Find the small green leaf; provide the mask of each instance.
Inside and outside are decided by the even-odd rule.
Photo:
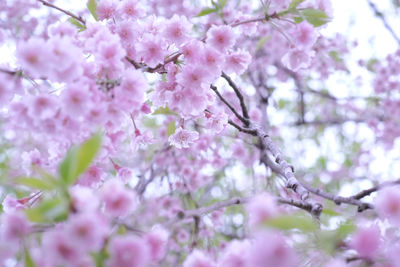
[[[75,182],[79,175],[83,173],[87,169],[100,148],[101,144],[101,138],[100,134],[95,134],[88,140],[79,147],[72,147],[68,152],[66,157],[59,167],[59,171],[62,179],[67,185],[73,184]]]
[[[263,37],[257,42],[256,51],[260,50],[266,43],[269,39],[270,41],[271,36],[265,36]]]
[[[88,0],[87,5],[87,7],[90,12],[96,21],[98,21],[97,8],[97,4],[96,0]]]
[[[169,108],[168,106],[164,107],[159,108],[152,113],[152,115],[177,115],[177,113],[176,113],[170,109]]]
[[[15,181],[19,184],[32,188],[47,191],[45,190],[50,190],[54,189],[56,184],[55,181],[52,184],[50,181],[46,181],[42,179],[38,178],[30,177],[20,177],[15,179]]]
[[[290,4],[288,9],[296,9],[298,6],[299,5],[305,1],[306,0],[292,0],[292,2]]]
[[[68,19],[68,21],[79,29],[79,31],[82,31],[86,29],[86,26],[82,24],[77,20],[71,17],[71,18]]]
[[[80,146],[78,151],[78,155],[77,174],[78,176],[84,172],[87,169],[99,150],[101,146],[101,135],[99,134],[95,134],[87,141]]]
[[[218,0],[218,2],[220,9],[223,9],[227,3],[229,1],[227,0]]]
[[[75,177],[77,166],[77,160],[76,162],[78,148],[76,147],[72,147],[67,153],[67,155],[61,164],[60,163],[59,171],[62,181],[64,181],[68,186],[68,184],[72,184],[72,181],[77,177]]]
[[[337,216],[341,215],[339,213],[335,211],[330,209],[326,209],[324,208],[322,212],[322,214],[323,214],[333,217],[333,216]]]
[[[36,266],[30,254],[28,249],[26,247],[24,250],[24,255],[25,267],[34,267]]]
[[[171,121],[168,125],[166,131],[168,137],[175,133],[176,128],[175,123],[175,121]]]
[[[295,17],[293,18],[295,23],[298,24],[302,22],[303,21],[305,20],[301,17]]]
[[[336,231],[336,235],[341,238],[343,239],[345,238],[356,230],[356,226],[352,223],[348,221],[345,221],[347,222],[341,224]]]
[[[51,222],[61,221],[66,219],[68,215],[68,202],[66,199],[54,198],[55,199],[50,199],[42,201],[39,205],[33,208],[28,209],[25,211],[29,220],[32,222],[40,223]]]
[[[338,52],[336,51],[330,51],[329,54],[329,56],[337,62],[343,62],[343,59],[340,57]]]
[[[310,218],[298,215],[283,215],[281,216],[272,218],[266,221],[266,225],[273,228],[284,230],[297,229],[308,232],[316,229],[316,226],[312,219]]]
[[[318,27],[323,25],[329,22],[330,20],[330,18],[326,15],[324,11],[318,9],[306,8],[301,10],[301,14],[302,14],[305,20],[306,20],[315,27]]]
[[[213,13],[217,12],[217,9],[215,8],[206,8],[202,10],[200,10],[202,11],[195,16],[196,17],[200,17]]]

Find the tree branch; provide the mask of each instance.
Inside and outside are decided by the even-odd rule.
[[[400,179],[397,180],[384,183],[381,184],[373,187],[369,189],[364,190],[350,197],[358,200],[363,198],[371,194],[372,193],[377,191],[383,188],[384,187],[398,185],[400,184]]]
[[[227,81],[230,86],[234,91],[240,102],[243,117],[247,120],[243,123],[247,126],[249,126],[249,117],[247,108],[245,103],[244,98],[238,87],[228,75],[223,72],[221,76]]]
[[[379,11],[374,3],[369,0],[367,0],[368,3],[370,7],[373,11],[376,17],[377,17],[381,20],[385,27],[390,33],[392,36],[397,42],[400,46],[400,39],[394,31],[393,29],[387,21],[385,17],[382,12]]]
[[[68,11],[54,5],[44,0],[36,0],[42,3],[44,5],[50,7],[59,11],[77,20],[83,24],[84,25],[86,24],[85,20],[81,17],[74,14]]]
[[[238,113],[234,107],[220,94],[216,86],[215,86],[211,84],[210,87],[217,95],[222,102],[232,111],[237,118],[245,124],[245,125],[249,123],[248,119],[246,119]]]

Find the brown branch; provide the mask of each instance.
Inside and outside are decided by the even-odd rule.
[[[178,52],[165,59],[164,63],[161,63],[156,66],[152,68],[143,63],[139,63],[135,61],[127,56],[124,58],[137,69],[138,69],[144,72],[153,73],[157,73],[161,74],[166,73],[165,66],[166,65],[169,63],[173,62],[176,63],[181,55],[183,54]]]
[[[243,123],[247,126],[251,125],[250,124],[248,111],[245,103],[244,98],[238,87],[228,75],[223,72],[221,76],[227,81],[230,86],[234,91],[240,102],[241,107],[242,111],[243,118],[247,119],[245,120],[247,121]]]
[[[372,193],[377,191],[383,188],[384,187],[398,185],[400,184],[400,179],[397,180],[388,182],[387,182],[362,191],[350,197],[358,200],[363,198],[371,194]]]
[[[320,189],[314,188],[304,183],[301,184],[309,191],[314,194],[324,198],[332,201],[336,204],[339,205],[343,203],[356,206],[358,207],[358,212],[362,212],[368,209],[372,209],[375,207],[371,204],[367,203],[360,201],[360,200],[353,197],[347,197],[337,196]]]
[[[238,113],[234,107],[220,94],[217,87],[211,84],[210,87],[217,95],[222,102],[232,111],[237,118],[245,124],[245,125],[249,123],[248,119],[246,119]]]
[[[238,125],[231,120],[228,120],[228,124],[232,125],[234,127],[241,132],[247,133],[253,135],[253,136],[256,135],[257,132],[256,131],[252,129],[244,128]]]
[[[44,0],[36,0],[42,3],[44,5],[50,7],[59,11],[77,20],[83,24],[84,25],[86,24],[85,20],[81,17],[74,14],[68,11],[54,5]]]
[[[382,12],[379,11],[376,6],[372,1],[369,0],[367,1],[370,7],[373,11],[376,17],[377,17],[381,20],[385,27],[390,33],[392,36],[397,42],[400,46],[400,39],[395,32],[386,19]]]
[[[261,128],[253,128],[249,127],[243,128],[235,124],[231,120],[230,124],[236,128],[241,131],[258,137],[262,153],[261,157],[263,158],[264,153],[266,156],[267,150],[270,151],[275,160],[278,165],[280,175],[285,178],[286,182],[286,187],[291,189],[299,195],[302,201],[307,201],[312,207],[312,213],[317,217],[319,216],[323,208],[321,204],[316,202],[312,200],[308,200],[309,196],[309,192],[305,187],[300,184],[294,174],[294,170],[292,166],[288,164],[281,154],[281,153],[272,140]],[[252,123],[238,114],[234,109],[219,93],[215,86],[211,85],[210,87],[216,92],[218,96],[234,113],[239,119],[242,118],[246,120],[244,121],[242,120],[243,123],[247,122],[250,127]]]

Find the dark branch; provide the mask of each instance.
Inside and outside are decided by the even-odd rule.
[[[233,112],[236,117],[246,125],[249,121],[240,115],[232,105],[220,94],[216,86],[212,85],[210,85],[210,87],[217,95],[222,102]]]
[[[373,11],[376,17],[377,17],[381,20],[385,27],[390,33],[392,36],[397,42],[400,46],[400,39],[394,31],[393,29],[388,22],[382,12],[381,12],[377,9],[376,5],[369,0],[367,1],[370,7]]]
[[[37,0],[40,2],[44,5],[50,7],[59,11],[77,20],[83,24],[84,25],[86,24],[85,20],[81,17],[74,14],[68,11],[58,7],[46,1],[42,0]]]
[[[247,108],[245,103],[244,98],[238,87],[228,75],[223,72],[221,76],[227,81],[230,86],[234,91],[240,102],[243,117],[246,119],[246,122],[244,122],[246,126],[249,126],[249,117]]]

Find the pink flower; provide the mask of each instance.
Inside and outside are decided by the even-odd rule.
[[[143,39],[137,46],[138,54],[141,59],[150,67],[155,67],[159,64],[163,64],[165,56],[167,56],[167,51],[164,46],[164,42],[157,37],[149,34],[147,34]]]
[[[122,179],[121,180],[124,184],[129,183],[132,179],[133,174],[131,169],[123,167],[120,167],[117,172],[118,178]]]
[[[94,193],[92,189],[87,187],[84,187],[77,185],[70,188],[69,192],[71,197],[71,201],[73,208],[79,212],[91,212],[96,211],[100,204],[98,197]]]
[[[24,208],[24,205],[20,203],[17,199],[9,195],[7,195],[4,199],[2,203],[2,206],[5,213],[10,213],[20,209]]]
[[[257,232],[256,235],[255,241],[252,245],[250,251],[250,262],[249,266],[256,267],[268,267],[272,266],[287,267],[293,267],[298,266],[298,263],[296,255],[292,248],[288,246],[284,238],[281,234],[267,231]]]
[[[224,111],[220,111],[216,113],[208,113],[209,115],[206,114],[206,120],[205,127],[211,131],[212,133],[217,134],[221,133],[225,128],[228,123],[228,116]]]
[[[241,75],[246,70],[248,66],[251,61],[251,55],[246,51],[242,50],[238,50],[236,51],[231,53],[226,57],[224,67],[224,71],[229,74],[231,73],[235,73]]]
[[[209,44],[218,50],[222,52],[225,52],[230,48],[234,46],[236,37],[231,27],[226,25],[218,26],[213,25],[208,31],[207,34],[207,44]]]
[[[89,95],[87,87],[82,84],[71,84],[67,89],[63,91],[62,96],[62,103],[64,106],[64,112],[68,114],[71,114],[77,116],[84,115],[86,111],[90,108]]]
[[[378,213],[381,218],[386,218],[392,223],[400,227],[400,193],[398,185],[397,187],[393,187],[385,188],[379,191],[376,200],[376,209]]]
[[[168,234],[165,230],[161,229],[157,229],[147,234],[144,238],[147,243],[149,248],[150,248],[150,257],[152,261],[158,261],[164,258],[167,248]]]
[[[185,16],[179,16],[175,14],[171,19],[167,21],[164,27],[163,34],[165,38],[169,41],[179,45],[185,42],[187,38],[187,34],[191,28],[191,24],[190,24]]]
[[[118,6],[118,11],[121,15],[122,17],[129,18],[138,18],[143,16],[144,11],[141,5],[138,0],[124,0],[120,2]]]
[[[117,7],[118,2],[115,0],[101,0],[97,6],[96,13],[97,11],[98,19],[100,20],[109,19],[113,17],[115,15]]]
[[[107,213],[115,217],[120,216],[124,216],[133,211],[136,206],[135,201],[136,196],[135,196],[134,192],[126,188],[120,180],[114,179],[109,179],[103,186],[101,190],[101,198],[105,204],[105,209]]]
[[[105,63],[112,65],[114,65],[120,61],[125,56],[125,52],[119,42],[113,40],[111,41],[102,41],[98,46],[100,59]]]
[[[202,61],[203,57],[203,43],[199,41],[195,40],[193,40],[181,47],[181,52],[184,56],[185,62],[192,64],[193,63],[197,64]]]
[[[199,90],[203,87],[210,81],[209,77],[210,77],[208,72],[207,71],[203,66],[199,65],[188,65],[183,68],[181,72],[177,75],[177,81],[183,86],[195,92],[197,92],[197,94],[201,94],[204,90]]]
[[[381,238],[380,230],[379,230],[378,226],[373,226],[371,227],[365,228],[361,228],[356,232],[351,241],[351,247],[356,250],[358,254],[362,257],[369,258],[373,258],[375,255],[379,247],[381,242],[380,238]]]
[[[124,235],[126,236],[120,236],[114,237],[111,241],[109,246],[109,250],[111,255],[106,265],[106,266],[111,267],[142,267],[147,266],[150,260],[149,249],[145,241],[135,236]]]
[[[239,241],[235,240],[231,242],[230,242],[222,254],[219,261],[219,266],[224,267],[248,267],[250,247],[251,243],[247,240],[245,240]]]
[[[291,31],[291,35],[293,38],[294,43],[295,41],[296,48],[300,50],[301,49],[303,50],[308,49],[312,47],[316,41],[318,37],[318,35],[313,25],[312,25],[306,21],[303,21],[295,26]]]
[[[199,138],[199,136],[198,132],[194,131],[190,131],[182,128],[183,127],[178,127],[180,128],[176,129],[175,133],[169,137],[169,143],[179,149],[184,148],[188,148],[190,144],[191,144]]]
[[[53,96],[47,94],[43,94],[33,97],[32,97],[30,106],[29,107],[30,114],[33,118],[41,120],[49,118],[54,117],[58,109],[58,99]]]
[[[132,43],[135,39],[136,38],[135,33],[134,24],[133,22],[128,20],[125,20],[118,23],[116,31],[120,37],[123,42],[128,45],[131,45]]]
[[[85,186],[94,186],[98,184],[102,181],[104,171],[99,167],[95,165],[91,166],[90,166],[88,170],[84,173],[78,181],[79,184]]]
[[[10,79],[4,75],[1,74],[0,77],[0,107],[3,107],[11,101],[14,95],[13,88],[14,86],[11,79]]]
[[[288,68],[294,71],[296,71],[300,69],[305,68],[310,66],[312,57],[315,55],[315,51],[310,51],[306,52],[302,50],[296,49],[291,49],[290,51],[286,53],[282,59],[282,63]]]
[[[18,211],[15,211],[10,213],[6,213],[2,215],[2,232],[5,240],[9,242],[17,242],[21,239],[25,237],[31,230],[30,224],[29,222],[24,215],[24,214]]]
[[[250,202],[247,205],[247,209],[249,216],[249,225],[252,226],[258,226],[266,220],[267,220],[275,216],[279,213],[276,204],[275,200],[269,194],[265,193],[263,193],[252,198]]]
[[[216,264],[209,256],[205,255],[202,251],[195,249],[192,253],[188,255],[186,259],[183,263],[183,267],[216,267]]]
[[[42,77],[47,75],[50,69],[50,65],[48,62],[52,60],[50,52],[47,47],[46,42],[42,39],[30,39],[26,42],[22,42],[18,44],[16,53],[17,59],[21,67],[34,78]]]
[[[142,72],[135,70],[130,69],[130,70],[125,71],[123,75],[123,79],[120,86],[115,89],[115,99],[116,103],[129,112],[131,112],[134,110],[140,110],[141,106],[144,101],[144,97],[145,93],[148,89],[148,84]]]
[[[102,216],[101,216],[96,212],[91,212],[89,213],[81,213],[70,217],[66,225],[66,231],[69,239],[73,241],[76,246],[79,246],[81,250],[86,251],[97,251],[104,245],[105,239],[109,229],[107,223]]]
[[[204,52],[203,59],[203,63],[206,68],[210,73],[212,75],[216,78],[220,76],[221,70],[222,67],[224,62],[224,58],[222,54],[214,48],[211,46],[205,46],[204,49],[203,54]]]
[[[52,231],[48,232],[43,235],[42,250],[46,252],[46,262],[53,264],[52,266],[62,265],[71,266],[76,266],[82,257],[84,253],[79,246],[77,246],[73,240],[67,234],[62,228],[58,228]]]

